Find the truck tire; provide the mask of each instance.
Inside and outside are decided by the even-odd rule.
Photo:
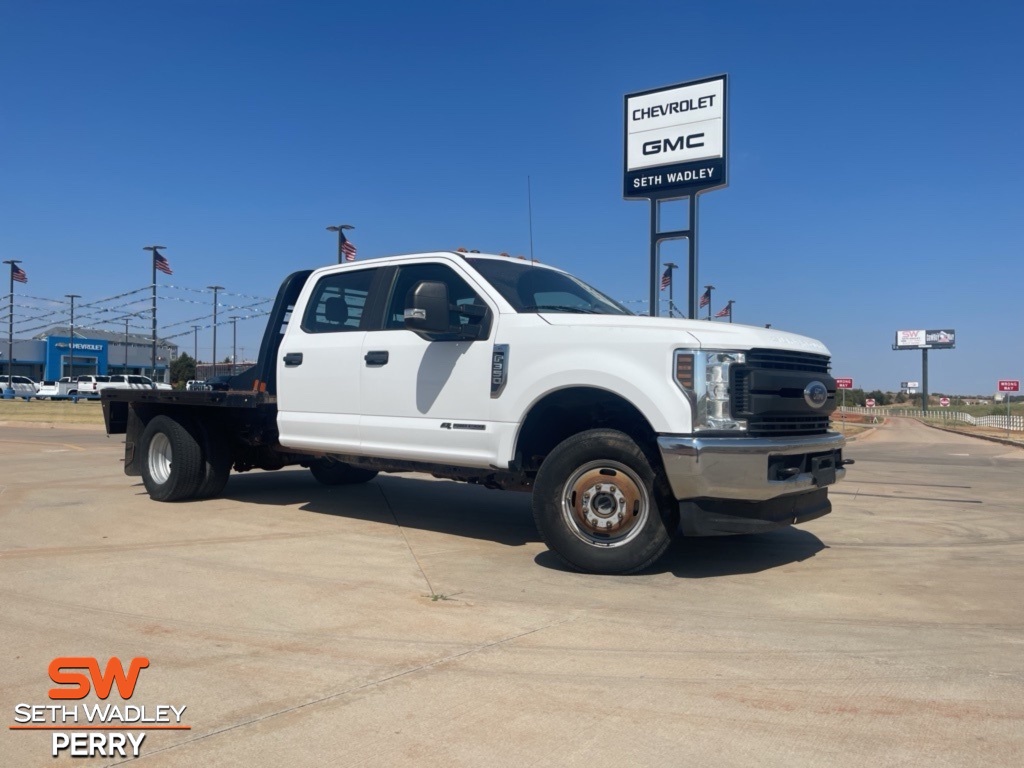
[[[204,465],[201,445],[192,431],[166,415],[159,415],[151,419],[143,432],[140,443],[141,457],[141,472],[144,484],[149,495],[153,500],[164,502],[178,501],[194,497],[204,478]]]
[[[217,497],[222,493],[228,481],[233,462],[230,447],[225,436],[215,428],[202,427],[203,469],[203,478],[194,497],[198,499],[204,499]]]
[[[541,465],[534,484],[533,508],[536,524],[546,545],[569,566],[580,571],[603,574],[625,574],[639,571],[653,564],[669,546],[678,528],[678,508],[661,469],[627,434],[611,429],[593,429],[571,436],[555,447]]]
[[[331,459],[323,458],[312,462],[309,466],[310,471],[319,482],[325,485],[344,485],[364,483],[369,481],[377,476],[378,471],[354,467],[348,464]]]

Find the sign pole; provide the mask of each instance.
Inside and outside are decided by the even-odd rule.
[[[660,240],[658,236],[659,224],[659,199],[650,199],[650,289],[649,316],[654,317],[659,316],[658,283],[659,255]]]
[[[928,349],[923,347],[922,352],[922,408],[925,416],[927,416],[928,408]]]
[[[689,218],[688,225],[689,229],[688,246],[688,268],[689,290],[688,318],[692,320],[697,319],[698,305],[698,295],[697,291],[698,281],[697,242],[697,206],[698,194],[695,192],[689,196]]]
[[[1007,433],[1007,438],[1010,438],[1010,417],[1011,419],[1010,410],[1010,393],[1006,393],[1006,398],[1007,419],[1006,423]]]
[[[650,279],[649,314],[653,317],[659,316],[659,248],[662,240],[686,238],[688,242],[688,283],[687,318],[697,319],[699,301],[698,288],[698,245],[697,240],[698,194],[727,186],[727,159],[728,135],[726,123],[728,94],[727,75],[716,76],[626,95],[624,121],[624,160],[623,195],[625,199],[647,199],[650,204]],[[688,221],[686,229],[660,231],[660,203],[688,198]]]

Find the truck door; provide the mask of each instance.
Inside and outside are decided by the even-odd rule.
[[[375,277],[380,270],[372,268],[337,272],[320,276],[300,318],[291,318],[278,353],[277,368],[278,414],[277,418],[281,444],[290,447],[341,453],[359,452],[359,433],[361,353],[365,332],[362,327],[368,320],[363,311]]]
[[[484,292],[470,284],[471,277],[444,263],[410,263],[399,267],[391,285],[381,330],[369,330],[364,340],[361,364],[362,392],[362,416],[360,429],[363,453],[374,456],[469,466],[489,466],[498,454],[498,436],[492,423],[490,390],[492,349],[498,313]],[[464,328],[479,327],[477,339],[429,340],[404,327],[404,311],[410,303],[411,290],[423,280],[444,282],[448,288],[452,322]]]

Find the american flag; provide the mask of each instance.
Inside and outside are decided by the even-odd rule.
[[[21,283],[27,283],[27,276],[24,270],[20,268],[17,264],[12,264],[12,277],[14,281]]]
[[[699,307],[703,308],[704,307],[710,305],[711,299],[711,290],[709,287],[701,296],[699,302]]]
[[[173,273],[168,261],[163,255],[158,252],[154,251],[154,265],[157,270],[171,276]]]
[[[666,269],[661,278],[660,286],[662,291],[671,285],[671,279],[672,281],[671,272],[672,272],[671,268],[666,268]]]
[[[715,318],[727,317],[731,317],[731,308],[733,303],[731,300],[726,306],[715,314]]]
[[[342,256],[344,256],[344,260],[350,262],[355,261],[357,250],[355,245],[346,238],[343,232],[339,230],[339,248]]]

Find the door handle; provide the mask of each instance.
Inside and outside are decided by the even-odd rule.
[[[294,352],[285,354],[283,361],[286,366],[297,366],[302,364],[303,360],[303,353],[299,352]]]
[[[389,359],[389,351],[369,351],[364,357],[367,366],[382,366],[387,364]]]

